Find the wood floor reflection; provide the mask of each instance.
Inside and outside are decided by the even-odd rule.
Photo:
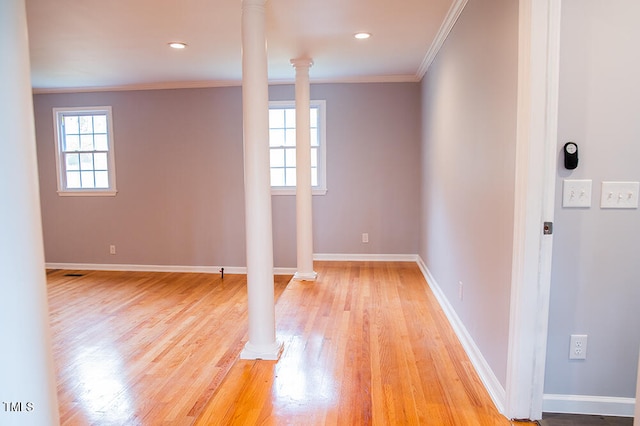
[[[246,340],[246,277],[239,275],[196,274],[130,272],[81,272],[82,276],[66,276],[72,271],[48,271],[48,287],[54,354],[57,369],[58,393],[61,421],[65,425],[187,425],[192,423],[224,378]],[[276,297],[281,294],[291,276],[276,276]]]
[[[49,271],[48,276],[51,317],[62,425],[232,425],[365,425],[369,424],[472,425],[510,425],[509,421],[497,412],[416,265],[408,262],[316,262],[317,282],[288,282],[291,277],[276,276],[276,315],[278,339],[285,344],[280,361],[244,361],[236,359],[246,339],[247,322],[245,276],[233,275],[192,274],[125,272],[83,272],[83,276],[66,276],[70,271]]]

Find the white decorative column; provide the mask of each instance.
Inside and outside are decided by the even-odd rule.
[[[265,27],[265,0],[242,0],[242,70],[243,74],[242,87],[243,111],[246,245],[249,329],[249,339],[240,355],[241,359],[263,359],[274,360],[278,359],[282,345],[275,340],[275,324],[272,221],[270,175],[268,115],[268,84]]]
[[[310,58],[291,59],[291,64],[295,67],[296,73],[295,87],[296,107],[296,209],[297,253],[297,269],[293,279],[313,281],[318,275],[313,269],[312,206],[311,166],[310,143],[310,95],[309,68],[314,64]]]
[[[59,425],[57,397],[50,334],[40,206],[30,69],[25,0],[0,1],[0,50],[3,56],[0,67],[0,158],[0,259],[0,337],[2,348],[0,352],[0,425],[38,424],[43,425]]]

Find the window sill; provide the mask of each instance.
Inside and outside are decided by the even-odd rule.
[[[296,194],[296,189],[294,188],[272,188],[271,191],[271,195],[275,195],[278,196],[282,195],[295,196]],[[324,188],[315,188],[313,189],[312,190],[312,195],[326,195],[328,189]]]
[[[117,190],[79,190],[73,191],[75,190],[66,190],[64,191],[58,191],[58,196],[114,196],[117,194]]]

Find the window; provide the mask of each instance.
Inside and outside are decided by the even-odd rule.
[[[91,107],[89,108],[54,108],[53,112],[56,131],[55,136],[59,195],[116,195],[115,170],[111,107]]]
[[[295,102],[291,101],[274,102],[269,103],[269,129],[270,163],[272,194],[281,195],[295,194],[296,180],[296,115]],[[310,101],[310,134],[311,156],[311,171],[312,193],[317,195],[326,193],[326,158],[325,129],[325,101]]]

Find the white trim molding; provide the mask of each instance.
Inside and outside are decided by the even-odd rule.
[[[319,261],[373,261],[406,262],[417,262],[420,257],[416,254],[349,254],[351,253],[339,254],[315,253],[313,259]]]
[[[242,83],[241,80],[232,80],[225,80],[191,81],[151,83],[124,85],[73,87],[52,87],[54,88],[36,87],[32,88],[32,94],[88,93],[127,91],[164,90],[187,89],[201,89],[227,87],[241,87]],[[416,74],[400,74],[396,75],[380,75],[351,77],[329,78],[311,78],[311,84],[374,83],[412,83],[421,81]],[[294,85],[294,78],[287,79],[273,79],[269,81],[269,85]]]
[[[640,426],[640,353],[639,355],[638,365],[637,380],[636,391],[636,395],[634,403],[635,407],[634,408],[634,425],[636,426]]]
[[[82,263],[55,263],[49,262],[45,264],[46,269],[98,271],[163,272],[192,273],[219,273],[223,267],[225,274],[246,274],[247,270],[246,266],[209,266],[187,265],[150,265],[128,264],[104,264]],[[322,254],[315,253],[313,259],[319,261],[359,261],[418,262],[419,256],[416,254],[330,254],[326,253]],[[274,275],[295,275],[297,270],[295,267],[274,267]]]
[[[53,114],[57,183],[57,192],[59,196],[114,196],[118,193],[116,185],[115,138],[113,128],[112,106],[88,106],[86,107],[56,107],[52,109]],[[74,117],[80,120],[84,115],[94,118],[104,116],[106,123],[104,131],[97,131],[92,125],[90,134],[94,137],[98,135],[104,136],[103,146],[83,147],[79,140],[81,129],[67,129],[68,125],[66,119]],[[91,187],[85,187],[82,176],[80,164],[76,165],[77,169],[68,169],[68,155],[76,156],[76,162],[83,155],[91,155],[95,161],[95,156],[106,155],[106,170],[101,168],[97,171],[94,163],[88,171],[91,173],[93,182]],[[107,172],[107,187],[99,187],[96,175]],[[70,173],[77,173],[77,179],[76,186],[71,187],[68,179]],[[72,136],[78,138],[75,149],[67,146]]]
[[[544,382],[550,289],[552,235],[543,235],[543,222],[553,222],[556,162],[558,78],[560,11],[560,0],[519,0],[518,87],[516,145],[516,163],[512,271],[505,415],[510,418],[537,420],[542,417],[543,388]]]
[[[444,20],[437,33],[435,38],[416,73],[416,78],[419,82],[424,76],[440,50],[444,44],[450,32],[454,26],[466,5],[468,0],[455,0],[452,4],[446,15]]]
[[[543,412],[555,413],[580,414],[627,417],[633,417],[636,402],[635,398],[615,397],[579,395],[544,394],[543,401]]]
[[[112,264],[98,264],[76,263],[45,263],[46,269],[76,270],[79,271],[115,271],[138,272],[165,272],[188,273],[220,273],[222,268],[224,268],[224,273],[229,274],[247,274],[247,267],[207,266],[162,265]],[[274,275],[295,275],[296,268],[274,267]]]
[[[434,294],[462,345],[471,362],[499,412],[503,413],[505,405],[505,389],[500,383],[496,376],[459,317],[422,259],[418,255],[417,263],[429,287]]]

